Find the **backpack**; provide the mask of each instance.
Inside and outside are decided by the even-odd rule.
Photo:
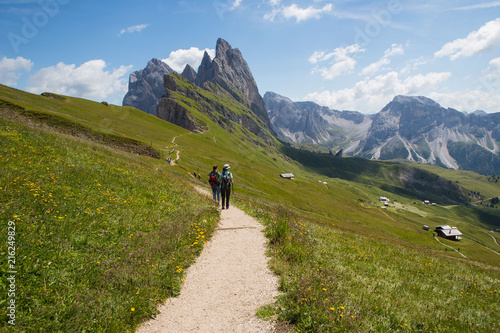
[[[224,171],[226,172],[223,172],[222,183],[221,187],[223,188],[227,188],[231,186],[230,177],[229,178],[230,173],[228,171]]]
[[[215,187],[219,185],[217,174],[215,172],[212,172],[210,173],[209,182],[212,187]]]

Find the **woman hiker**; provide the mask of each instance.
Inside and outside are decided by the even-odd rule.
[[[221,188],[222,200],[222,209],[228,209],[229,207],[229,202],[231,191],[231,186],[234,182],[232,173],[228,171],[231,167],[227,164],[225,164],[222,172],[220,175]]]
[[[212,188],[213,194],[213,200],[217,202],[219,205],[220,199],[221,190],[220,177],[220,173],[217,171],[218,167],[217,165],[214,165],[212,171],[208,174],[209,178],[209,182]]]

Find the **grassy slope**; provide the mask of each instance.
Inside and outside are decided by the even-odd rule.
[[[475,172],[463,170],[457,170],[447,169],[431,165],[419,164],[418,167],[436,173],[443,177],[447,178],[468,189],[472,191],[479,192],[485,199],[489,199],[500,195],[499,190],[499,185],[493,181],[491,181],[491,177],[475,173]]]
[[[362,302],[353,298],[361,298],[367,285],[356,281],[362,277],[388,286],[404,284],[408,273],[419,275],[430,273],[428,267],[422,264],[421,257],[433,263],[445,263],[439,266],[444,277],[458,267],[462,280],[473,277],[491,291],[499,289],[498,271],[500,256],[493,251],[499,249],[488,232],[496,215],[487,215],[484,211],[461,207],[433,207],[421,205],[419,198],[387,192],[362,179],[344,180],[330,172],[316,168],[313,162],[305,166],[272,148],[258,145],[259,138],[235,125],[235,135],[227,135],[226,131],[206,119],[210,129],[203,134],[193,134],[131,108],[107,107],[101,104],[68,97],[63,101],[24,93],[0,86],[1,98],[28,108],[69,115],[76,121],[144,141],[153,141],[154,148],[168,150],[175,149],[180,151],[179,167],[169,169],[172,179],[187,179],[195,171],[204,175],[214,163],[231,165],[237,181],[234,193],[239,203],[268,222],[271,232],[275,221],[285,218],[289,223],[288,231],[275,242],[275,267],[282,275],[282,289],[287,292],[281,303],[279,312],[282,318],[295,323],[300,330],[307,331],[321,327],[320,331],[335,330],[336,327],[350,330],[364,322],[375,327],[400,329],[406,327],[390,315],[390,307],[374,308],[375,304]],[[332,292],[327,299],[343,299],[339,306],[357,308],[359,313],[351,315],[350,326],[338,326],[339,322],[338,306],[326,304],[323,299],[298,296],[310,291],[314,293],[323,292],[322,281],[337,275],[336,285],[343,280],[342,288],[324,288]],[[397,311],[409,315],[408,326],[424,322],[424,327],[436,328],[432,318],[422,318],[418,306],[403,302],[402,296],[419,298],[417,283],[414,294],[396,296],[391,288],[379,288],[377,299],[391,298],[403,306]],[[446,223],[456,225],[466,234],[459,246],[468,259],[464,260],[455,250],[444,251],[446,245],[455,247],[459,244],[444,240],[439,243],[432,237],[432,231],[422,231],[422,224],[433,226]],[[350,272],[343,269],[353,258],[349,251],[355,246],[372,256],[370,266],[359,265]],[[377,200],[382,194],[389,197],[398,204],[385,211],[378,207]],[[498,321],[498,309],[493,307],[490,311],[476,311],[490,318],[481,328],[490,327],[492,322]],[[326,274],[311,275],[310,271],[319,262],[329,269]],[[374,173],[363,176],[380,184],[384,181],[383,173]],[[165,161],[146,159],[152,168],[165,168]],[[279,173],[292,172],[297,176],[294,181],[280,179]],[[453,313],[463,321],[464,304],[459,303]],[[489,293],[491,304],[498,304],[498,295]],[[437,298],[438,307],[444,307],[450,300]],[[386,326],[377,326],[376,322],[384,322],[391,318]],[[297,274],[293,284],[289,280],[290,274]],[[380,264],[392,262],[380,272]],[[274,210],[287,212],[272,216]],[[375,168],[383,168],[384,164],[375,164]],[[407,273],[407,267],[413,267],[414,271]],[[275,208],[280,204],[289,208]],[[442,327],[451,327],[447,321]]]
[[[6,254],[7,221],[15,222],[15,268],[18,272],[16,282],[16,328],[21,331],[76,332],[84,328],[90,332],[117,332],[130,331],[138,322],[154,313],[158,302],[179,292],[182,273],[201,249],[202,242],[197,242],[201,234],[210,235],[220,216],[209,201],[193,193],[185,181],[161,170],[155,170],[150,159],[107,149],[89,142],[58,134],[52,134],[11,123],[2,122],[0,130],[2,171],[0,178],[2,193],[0,216],[2,221],[2,255]],[[6,318],[6,272],[8,268],[2,265],[2,317]]]

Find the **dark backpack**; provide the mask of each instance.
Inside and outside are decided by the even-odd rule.
[[[223,188],[227,188],[231,186],[230,180],[229,173],[230,172],[227,171],[223,172],[222,181],[221,187]]]

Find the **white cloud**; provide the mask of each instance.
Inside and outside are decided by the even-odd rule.
[[[168,58],[162,60],[166,63],[173,69],[178,72],[182,72],[187,64],[188,64],[196,70],[201,63],[205,50],[213,60],[215,56],[215,49],[207,49],[201,50],[196,47],[192,47],[189,49],[181,49],[171,52]]]
[[[123,29],[121,30],[119,35],[122,35],[126,33],[130,33],[139,32],[148,27],[150,25],[148,24],[139,24],[141,25],[136,25],[128,27],[129,28]]]
[[[403,55],[404,53],[404,49],[402,45],[400,44],[392,44],[390,49],[386,50],[384,53],[384,57],[389,57],[397,55]]]
[[[362,70],[361,75],[371,75],[384,69],[384,66],[389,65],[391,62],[389,58],[396,55],[400,55],[404,54],[404,49],[402,45],[398,44],[392,44],[390,49],[388,49],[384,52],[384,56],[376,62],[373,63],[367,66]]]
[[[372,79],[368,78],[356,83],[354,87],[335,91],[314,92],[305,96],[304,100],[313,101],[321,105],[324,105],[334,109],[347,110],[354,110],[366,113],[372,113],[380,111],[383,107],[397,95],[408,95],[421,94],[425,90],[436,86],[440,83],[448,79],[451,75],[449,72],[421,74],[401,79],[399,73],[393,71],[386,74],[378,76]]]
[[[485,80],[490,83],[499,81],[500,79],[500,58],[495,58],[489,62],[489,67],[483,72]]]
[[[17,85],[17,80],[19,79],[23,72],[29,72],[33,65],[33,61],[29,60],[22,57],[12,58],[3,57],[0,61],[0,83],[11,86]]]
[[[406,66],[402,69],[401,69],[400,73],[409,73],[413,71],[416,71],[419,67],[427,64],[428,62],[428,60],[424,57],[417,57],[419,58],[415,58],[408,60]]]
[[[495,19],[495,20],[488,22],[479,29],[479,30],[471,32],[466,38],[458,39],[445,44],[440,50],[433,54],[437,57],[445,57],[449,56],[451,60],[455,60],[460,57],[465,56],[463,57],[471,56],[489,51],[491,50],[500,44],[500,18]]]
[[[451,107],[460,111],[473,112],[477,110],[483,110],[489,112],[500,112],[500,90],[490,92],[476,89],[477,90],[458,91],[450,93],[442,93],[434,92],[429,94],[428,97],[434,100],[444,107]]]
[[[234,0],[234,3],[231,5],[230,10],[233,10],[237,8],[241,5],[242,1],[243,0]]]
[[[327,60],[334,56],[334,52],[332,52],[327,54],[323,51],[315,51],[308,60],[310,63],[315,64],[319,62]]]
[[[333,4],[329,3],[321,8],[316,8],[312,6],[305,8],[300,8],[297,4],[293,4],[289,6],[282,6],[278,8],[274,8],[271,12],[264,15],[264,18],[268,20],[273,21],[277,15],[281,15],[287,19],[295,19],[297,23],[311,19],[319,19],[324,14],[332,11],[333,7]],[[275,6],[279,5],[279,1],[271,0],[271,5]]]
[[[330,62],[328,66],[318,67],[313,68],[312,73],[319,72],[323,78],[330,80],[354,69],[357,62],[350,54],[356,54],[360,52],[364,52],[365,50],[360,48],[358,44],[354,44],[349,46],[336,48],[332,53],[326,53],[322,51],[315,51],[308,60],[310,63],[314,64],[332,59],[334,60]]]
[[[363,69],[360,75],[366,76],[367,75],[371,75],[382,70],[383,67],[390,64],[390,60],[386,57],[383,57],[376,62],[375,62],[369,65],[364,68]]]
[[[474,5],[466,6],[457,8],[456,10],[463,10],[480,9],[496,7],[500,6],[500,1],[495,1],[493,2],[481,3]]]
[[[132,66],[121,66],[117,69],[110,71],[105,70],[107,66],[104,60],[91,60],[78,67],[73,64],[65,64],[61,62],[56,65],[41,69],[36,73],[29,77],[26,90],[35,93],[50,92],[77,97],[99,100],[114,98],[119,94],[122,98],[127,89],[127,77],[125,76],[132,68]]]

